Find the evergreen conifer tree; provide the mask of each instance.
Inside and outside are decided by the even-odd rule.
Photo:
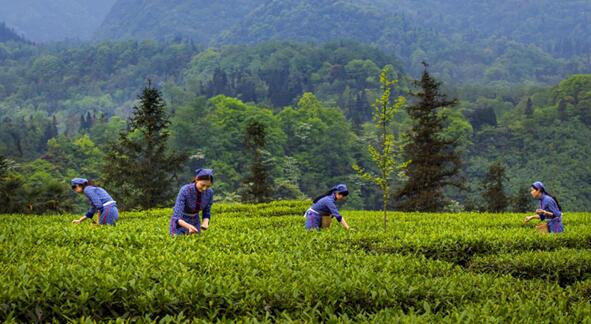
[[[457,99],[450,100],[439,91],[440,84],[427,72],[427,64],[424,62],[425,68],[420,81],[415,81],[416,85],[420,86],[420,91],[414,94],[419,100],[413,105],[407,106],[407,111],[414,124],[407,134],[408,142],[405,148],[405,156],[410,162],[405,171],[408,179],[404,186],[396,192],[395,197],[400,200],[401,209],[409,211],[439,211],[443,209],[446,203],[443,191],[444,187],[450,185],[463,188],[463,181],[459,175],[462,162],[456,150],[455,140],[448,140],[441,137],[446,119],[439,112],[442,108],[457,105]]]
[[[167,203],[174,193],[171,188],[175,174],[186,157],[169,151],[168,146],[169,131],[168,130],[169,120],[165,110],[165,104],[160,91],[149,84],[138,98],[138,103],[134,106],[132,115],[128,121],[127,131],[120,134],[118,141],[108,145],[105,161],[105,171],[106,185],[123,207],[128,208],[152,208]]]
[[[504,191],[503,180],[506,180],[505,169],[503,165],[499,162],[496,162],[491,165],[483,182],[484,194],[487,206],[487,211],[494,212],[502,212],[506,210],[509,200]]]
[[[246,149],[250,156],[251,163],[250,166],[250,174],[243,179],[245,189],[241,199],[245,202],[255,202],[257,203],[270,201],[273,193],[273,187],[270,181],[268,168],[264,160],[264,148],[267,142],[265,125],[257,121],[251,121],[247,126],[244,140]]]

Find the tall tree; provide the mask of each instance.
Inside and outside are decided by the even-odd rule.
[[[106,184],[125,208],[150,208],[162,205],[173,195],[171,187],[175,173],[186,158],[184,155],[171,152],[168,148],[169,131],[168,130],[169,120],[165,110],[165,104],[160,92],[149,83],[143,90],[142,95],[138,96],[138,102],[133,108],[133,113],[128,122],[127,131],[120,134],[118,141],[108,146],[105,161],[105,172]]]
[[[507,179],[505,173],[505,167],[500,162],[496,162],[491,165],[483,182],[484,194],[487,206],[487,211],[494,212],[501,212],[505,211],[509,203],[509,199],[506,195],[504,191],[503,181]]]
[[[403,145],[400,140],[396,138],[391,128],[391,124],[397,114],[406,102],[404,97],[400,96],[395,100],[391,100],[391,94],[398,80],[391,80],[392,66],[387,66],[380,72],[380,80],[382,95],[378,98],[374,104],[373,120],[377,127],[378,133],[377,145],[368,145],[368,151],[372,160],[376,165],[378,170],[377,174],[367,171],[355,163],[353,167],[363,180],[374,183],[382,190],[383,198],[384,228],[386,231],[387,225],[387,205],[390,198],[392,181],[392,176],[398,171],[405,168],[409,162],[400,162],[400,157],[403,152]]]
[[[242,195],[243,202],[266,202],[270,200],[273,194],[273,187],[270,178],[268,168],[264,160],[264,148],[266,144],[267,138],[265,125],[253,119],[247,126],[244,142],[245,147],[250,157],[250,174],[243,179],[245,189]]]
[[[457,105],[457,99],[448,100],[446,96],[439,91],[440,83],[430,76],[427,70],[428,65],[424,62],[424,69],[421,80],[414,83],[421,88],[419,92],[413,94],[419,99],[415,104],[407,107],[407,111],[413,122],[412,128],[407,132],[408,142],[404,150],[405,157],[411,161],[405,171],[408,179],[404,186],[397,191],[395,197],[401,200],[400,208],[409,211],[439,211],[443,209],[446,203],[443,191],[444,187],[450,185],[462,188],[463,182],[459,174],[462,162],[456,150],[456,139],[446,139],[442,136],[446,119],[445,115],[440,113],[441,109]]]

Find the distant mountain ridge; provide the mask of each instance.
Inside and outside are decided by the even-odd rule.
[[[536,45],[548,51],[568,41],[579,43],[577,53],[591,48],[591,40],[587,35],[591,34],[591,1],[516,0],[491,1],[485,0],[337,0],[222,0],[213,2],[202,0],[117,0],[95,35],[100,39],[141,38],[168,39],[175,37],[189,38],[207,45],[262,42],[269,39],[313,41],[318,42],[345,38],[370,43],[397,42],[389,36],[401,33],[421,32],[422,37],[451,39],[455,38],[467,41],[475,41],[490,37],[505,38]],[[394,44],[382,44],[391,48]]]
[[[250,12],[259,5],[265,2],[265,0],[219,0],[215,1],[201,0],[155,0],[151,1],[137,0],[119,0],[115,4],[95,34],[95,39],[156,39],[160,40],[183,39],[190,39],[202,44],[208,44],[215,36],[241,21]]]
[[[224,0],[212,2],[201,0],[118,0],[95,35],[95,39],[155,39],[160,40],[189,39],[205,46],[218,46],[240,44],[253,44],[271,40],[310,42],[322,42],[347,39],[377,46],[392,52],[404,60],[410,72],[420,73],[423,60],[431,63],[436,74],[443,80],[465,82],[495,81],[516,82],[531,81],[552,84],[571,73],[591,73],[591,10],[591,1],[519,0],[490,1],[486,0],[313,0]],[[527,60],[532,63],[526,69],[518,62]],[[551,68],[531,69],[537,65]]]
[[[104,18],[116,0],[0,0],[0,20],[5,22],[26,38],[34,42],[41,43],[61,41],[68,39],[89,40]]]
[[[18,42],[29,42],[20,36],[12,29],[7,26],[4,22],[0,22],[0,43],[3,42],[13,41]]]

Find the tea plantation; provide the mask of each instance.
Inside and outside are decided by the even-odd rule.
[[[388,229],[384,232],[381,212],[355,211],[342,213],[354,230],[347,232],[334,222],[329,230],[307,233],[302,215],[310,202],[287,201],[261,205],[214,205],[210,229],[200,235],[172,238],[167,235],[171,209],[122,213],[117,227],[70,224],[77,215],[51,216],[0,215],[0,322],[135,321],[178,322],[188,321],[299,322],[442,322],[591,323],[591,213],[565,213],[565,234],[544,236],[535,231],[534,224],[523,224],[524,214],[419,214],[390,212]]]

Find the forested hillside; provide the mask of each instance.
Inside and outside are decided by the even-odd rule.
[[[3,205],[10,211],[70,210],[75,202],[65,186],[66,179],[80,175],[100,179],[104,165],[104,149],[125,127],[125,121],[136,97],[149,80],[162,90],[171,120],[171,148],[190,157],[177,179],[179,184],[188,180],[192,169],[206,164],[219,171],[216,189],[218,199],[239,201],[250,166],[249,153],[243,145],[250,121],[256,120],[264,125],[268,140],[264,148],[264,162],[274,188],[274,199],[314,196],[336,182],[349,182],[353,188],[347,206],[372,209],[380,205],[380,196],[374,187],[359,182],[350,166],[354,163],[369,164],[365,146],[376,134],[370,122],[371,105],[378,94],[378,73],[383,66],[392,65],[399,81],[396,92],[413,102],[411,75],[406,74],[400,61],[394,56],[376,48],[349,42],[337,42],[320,45],[272,42],[253,46],[238,46],[203,50],[190,43],[159,43],[151,41],[125,41],[70,47],[62,45],[44,46],[11,43],[1,45],[0,96],[0,154],[6,158],[3,188],[17,194]],[[459,208],[484,209],[482,182],[489,167],[495,162],[501,162],[507,169],[506,194],[514,200],[527,195],[527,187],[535,178],[545,181],[567,209],[582,210],[591,208],[587,201],[589,166],[585,163],[591,156],[588,143],[590,132],[589,75],[574,75],[550,87],[493,85],[452,86],[444,84],[444,91],[460,99],[459,107],[443,111],[449,118],[444,134],[458,139],[468,191],[448,191],[448,198],[456,201]],[[403,114],[394,127],[403,130],[408,128],[408,120]]]
[[[513,83],[530,82],[553,84],[571,73],[589,73],[591,42],[587,36],[591,33],[591,3],[584,1],[535,1],[509,0],[498,3],[481,0],[468,2],[455,0],[443,1],[424,1],[408,0],[392,1],[376,0],[354,1],[258,1],[246,3],[241,1],[224,1],[213,4],[203,4],[199,1],[153,2],[148,6],[139,1],[121,0],[114,7],[97,34],[99,38],[151,38],[156,39],[187,38],[208,45],[252,44],[270,40],[289,40],[309,42],[321,42],[346,39],[375,45],[392,52],[403,60],[409,72],[419,73],[423,59],[432,63],[434,72],[445,81],[453,83],[486,82],[508,82]]]
[[[217,35],[235,25],[251,12],[253,8],[265,2],[265,0],[224,0],[218,1],[196,0],[157,0],[153,1],[133,0],[118,0],[95,34],[95,38],[100,40],[127,39],[155,39],[159,40],[190,39],[205,46]]]
[[[16,33],[13,29],[9,28],[5,23],[1,22],[0,23],[0,43],[5,42],[13,41],[16,42],[25,42],[25,39],[17,34]]]
[[[472,139],[473,144],[468,155],[468,175],[470,179],[483,179],[491,161],[502,161],[507,168],[507,181],[512,192],[526,191],[527,179],[544,179],[549,188],[554,188],[553,192],[572,209],[585,210],[590,209],[584,198],[588,193],[591,180],[591,164],[586,162],[591,155],[591,147],[588,142],[591,137],[591,75],[574,75],[553,87],[531,91],[523,96],[514,104],[507,98],[486,95],[473,102],[465,101],[466,113],[475,128]],[[470,191],[474,200],[479,200],[474,195],[483,182],[472,181]]]
[[[117,0],[53,0],[49,1],[41,0],[0,0],[0,21],[4,21],[15,28],[19,34],[32,41],[42,43],[67,40],[88,40]]]

